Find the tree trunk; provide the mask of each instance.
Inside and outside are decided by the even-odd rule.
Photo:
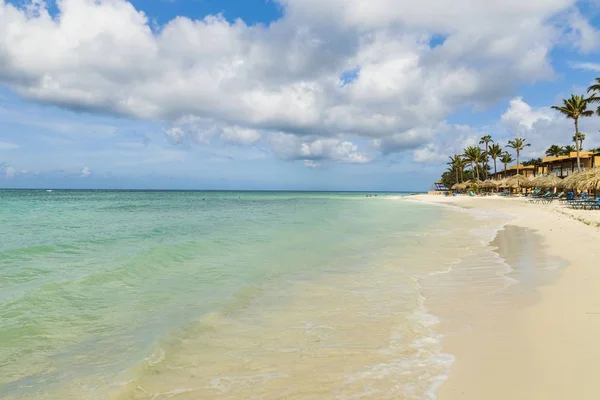
[[[520,151],[517,150],[516,152],[517,158],[517,166],[516,164],[517,170],[517,175],[519,175],[519,163],[520,155]]]
[[[477,180],[481,180],[479,178],[479,170],[478,163],[475,163],[475,167],[476,177]]]
[[[456,165],[455,167],[456,183],[459,183],[459,173],[458,168]]]
[[[575,132],[576,130],[575,140],[577,155],[577,169],[580,173],[581,170],[580,163],[580,148],[579,143],[578,136],[577,136],[579,132],[578,129],[578,121],[577,117],[574,121],[575,125]]]
[[[494,163],[494,175],[497,179],[497,171],[496,160],[495,158],[493,159]]]

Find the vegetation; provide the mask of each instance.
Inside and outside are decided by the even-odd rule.
[[[494,174],[497,174],[497,158],[499,158],[502,154],[502,149],[500,145],[496,143],[495,143],[489,147],[488,154],[493,160],[494,164]]]
[[[563,155],[564,149],[564,147],[557,145],[552,145],[546,150],[545,155],[549,157],[557,157],[561,155]]]
[[[516,153],[517,171],[517,175],[519,175],[519,164],[520,154],[522,150],[526,147],[532,145],[528,143],[527,144],[525,139],[521,138],[516,138],[513,140],[509,140],[507,146],[505,146],[514,149]]]
[[[486,179],[490,174],[489,158],[493,160],[493,175],[498,177],[497,162],[502,162],[504,170],[504,176],[506,176],[508,165],[514,161],[512,154],[503,150],[502,146],[493,139],[491,135],[487,134],[480,138],[479,145],[469,146],[464,149],[462,154],[455,154],[449,157],[448,168],[442,175],[442,181],[446,187],[451,188],[454,184],[464,182],[471,179]],[[553,144],[544,153],[548,157],[568,156],[572,153],[576,153],[578,171],[581,171],[581,154],[586,135],[579,131],[579,118],[590,117],[594,115],[594,110],[589,109],[591,104],[598,104],[595,110],[596,114],[600,117],[600,77],[595,79],[595,83],[588,88],[589,98],[582,95],[574,95],[562,101],[562,105],[552,106],[552,108],[567,118],[573,120],[574,128],[574,134],[572,138],[572,144],[564,145]],[[508,141],[505,147],[512,150],[516,157],[517,175],[520,175],[519,167],[521,155],[525,148],[531,145],[523,138],[517,137]],[[521,162],[523,166],[534,166],[542,163],[540,157]],[[588,150],[595,153],[600,153],[600,147]]]
[[[571,95],[571,98],[563,100],[563,106],[552,106],[552,109],[557,110],[567,118],[574,120],[575,134],[573,138],[577,154],[577,167],[578,171],[581,171],[580,158],[580,152],[581,148],[579,144],[583,142],[582,134],[579,132],[578,125],[579,117],[590,117],[593,115],[593,111],[587,109],[590,99],[585,99],[584,96],[575,95]]]
[[[506,175],[507,165],[512,162],[513,162],[513,160],[512,155],[506,152],[504,153],[503,153],[500,160],[504,165],[504,172]]]

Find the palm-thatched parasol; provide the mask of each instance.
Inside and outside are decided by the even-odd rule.
[[[452,185],[450,189],[453,190],[461,190],[460,187],[461,183],[454,183],[456,184]]]
[[[553,188],[562,186],[563,180],[554,175],[546,175],[537,178],[533,180],[533,181],[537,187],[546,188]]]
[[[532,187],[543,187],[542,184],[543,184],[546,177],[546,175],[538,175],[538,176],[532,179],[531,182]]]
[[[498,181],[486,180],[480,186],[481,188],[488,189],[494,189],[498,187]]]
[[[514,175],[506,180],[505,185],[507,187],[511,188],[515,188],[526,187],[526,185],[528,185],[531,180],[527,178],[522,175]]]
[[[562,189],[576,189],[578,180],[582,172],[574,172],[562,180],[562,181],[558,187]]]
[[[595,191],[600,190],[600,168],[595,168],[586,171],[578,175],[575,181],[576,186],[574,187],[578,190],[583,191]]]
[[[506,182],[507,178],[506,178],[496,181],[496,183],[499,188],[503,188],[507,187],[506,184]]]

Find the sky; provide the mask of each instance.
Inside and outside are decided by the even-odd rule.
[[[427,190],[445,169],[449,154],[457,154],[487,133],[503,146],[513,137],[522,137],[532,144],[521,157],[541,157],[551,144],[567,145],[572,140],[574,125],[550,108],[572,94],[583,94],[600,73],[600,0],[420,0],[71,0],[0,0],[0,188],[68,188],[262,190]],[[587,135],[583,148],[600,147],[600,116],[580,122],[580,130]]]

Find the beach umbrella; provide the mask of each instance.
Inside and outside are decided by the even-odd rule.
[[[546,188],[553,188],[562,186],[563,180],[553,175],[545,175],[537,178],[533,180],[533,181],[537,187]]]
[[[585,171],[579,174],[575,180],[575,189],[582,191],[595,191],[600,190],[600,168],[596,168]]]
[[[506,184],[506,182],[507,178],[506,178],[496,181],[496,183],[499,188],[503,188],[507,187]]]
[[[480,185],[481,188],[490,189],[494,189],[498,187],[498,183],[497,181],[487,180]]]
[[[542,184],[543,184],[546,177],[546,175],[538,175],[538,176],[532,179],[531,182],[532,187],[543,187]]]
[[[577,185],[577,182],[579,178],[582,173],[580,172],[574,172],[562,180],[562,181],[558,187],[562,189],[576,189]]]
[[[513,188],[525,187],[529,184],[530,180],[530,179],[525,177],[521,175],[517,175],[507,178],[507,179],[505,183],[506,187]]]
[[[462,190],[461,187],[462,183],[454,183],[456,184],[452,185],[451,189],[454,190]]]

